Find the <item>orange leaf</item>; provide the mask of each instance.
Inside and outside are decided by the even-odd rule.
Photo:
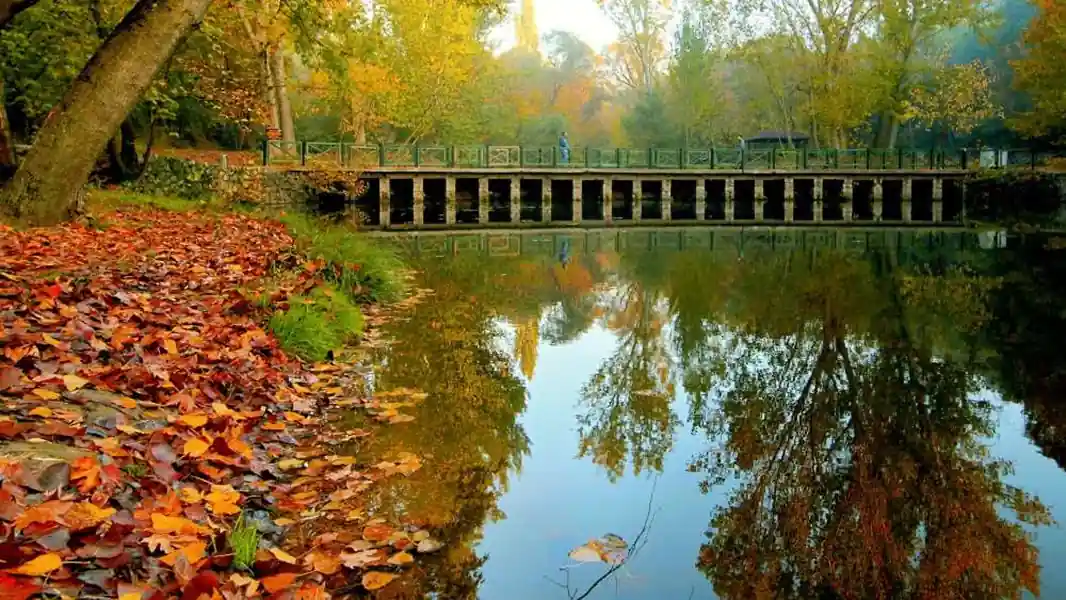
[[[46,523],[59,522],[62,520],[62,516],[72,508],[73,503],[69,502],[52,500],[29,508],[17,517],[14,522],[16,529],[23,529],[33,523]]]
[[[262,429],[266,430],[275,431],[283,431],[286,427],[285,423],[276,422],[274,423],[267,423],[262,425]]]
[[[341,563],[340,557],[320,550],[315,550],[310,553],[305,560],[316,571],[325,575],[329,575],[335,573],[340,569]]]
[[[75,505],[62,516],[62,522],[68,526],[72,532],[93,527],[101,523],[116,513],[115,508],[101,508],[89,502],[82,502]]]
[[[203,527],[187,519],[180,517],[173,517],[158,513],[151,513],[152,530],[157,533],[175,533],[181,535],[199,535],[207,532]]]
[[[369,572],[363,575],[361,582],[364,588],[368,590],[376,590],[384,587],[397,578],[397,575],[389,573],[377,572]]]
[[[28,414],[32,416],[38,416],[43,418],[52,417],[53,411],[46,407],[40,406],[31,410]]]
[[[193,542],[176,551],[170,553],[159,560],[164,563],[173,568],[176,564],[179,556],[184,556],[190,565],[194,565],[200,561],[204,556],[206,552],[206,543],[202,542]]]
[[[207,423],[208,419],[207,415],[200,413],[190,414],[183,415],[177,420],[181,423],[190,427],[196,428],[201,427]]]
[[[183,444],[183,454],[194,457],[201,457],[209,448],[211,445],[199,438],[190,438]]]
[[[99,484],[100,478],[100,467],[95,457],[83,457],[74,461],[72,465],[72,471],[71,480],[82,480],[78,485],[79,491],[83,493],[89,493]]]
[[[15,569],[11,569],[10,572],[25,575],[34,576],[38,576],[46,574],[61,568],[63,562],[60,556],[54,553],[49,553],[37,557]]]
[[[211,493],[207,494],[204,498],[208,502],[210,510],[217,514],[238,514],[240,510],[236,503],[240,502],[241,497],[239,492],[235,491],[231,486],[227,486],[213,485]]]
[[[283,573],[262,578],[261,583],[268,592],[275,593],[282,591],[292,586],[296,579],[297,574],[293,573]]]

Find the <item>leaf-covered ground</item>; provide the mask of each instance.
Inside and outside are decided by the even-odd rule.
[[[149,211],[109,213],[101,229],[77,225],[19,232],[0,226],[0,588],[6,600],[37,596],[138,599],[330,598],[385,588],[422,554],[440,548],[429,532],[373,520],[361,502],[365,491],[383,477],[402,477],[421,467],[418,457],[406,453],[366,465],[339,451],[370,432],[330,427],[331,410],[369,409],[380,421],[404,422],[392,407],[417,398],[416,392],[397,390],[367,399],[362,371],[353,364],[305,364],[285,354],[264,327],[270,311],[249,300],[266,290],[268,275],[287,265],[295,288],[313,285],[319,271],[292,254],[293,241],[281,224],[245,216]]]

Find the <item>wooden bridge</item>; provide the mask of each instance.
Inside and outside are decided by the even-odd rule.
[[[555,147],[489,146],[359,146],[350,144],[307,142],[268,142],[263,149],[263,163],[275,169],[315,168],[359,170],[368,190],[355,203],[373,225],[386,229],[420,229],[501,226],[599,226],[645,224],[843,224],[954,224],[964,220],[965,177],[982,168],[1036,168],[1046,157],[1030,151],[966,150],[955,152],[896,149],[800,150],[574,148],[566,158]]]

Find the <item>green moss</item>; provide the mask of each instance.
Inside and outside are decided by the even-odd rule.
[[[309,361],[320,361],[326,359],[330,352],[339,349],[363,333],[364,319],[360,310],[346,295],[332,285],[323,285],[314,289],[310,295],[291,297],[287,310],[276,312],[270,321],[270,328],[279,341],[283,349]]]
[[[331,267],[333,281],[356,302],[394,301],[403,297],[407,290],[405,275],[405,266],[392,248],[379,243],[352,229],[303,214],[285,214],[281,219],[295,239],[297,248],[312,258],[325,260]]]

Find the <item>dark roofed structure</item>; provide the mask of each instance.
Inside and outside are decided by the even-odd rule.
[[[808,135],[797,132],[765,131],[754,136],[744,139],[745,145],[750,148],[763,148],[785,146],[793,145],[791,146],[806,147],[810,139]]]

